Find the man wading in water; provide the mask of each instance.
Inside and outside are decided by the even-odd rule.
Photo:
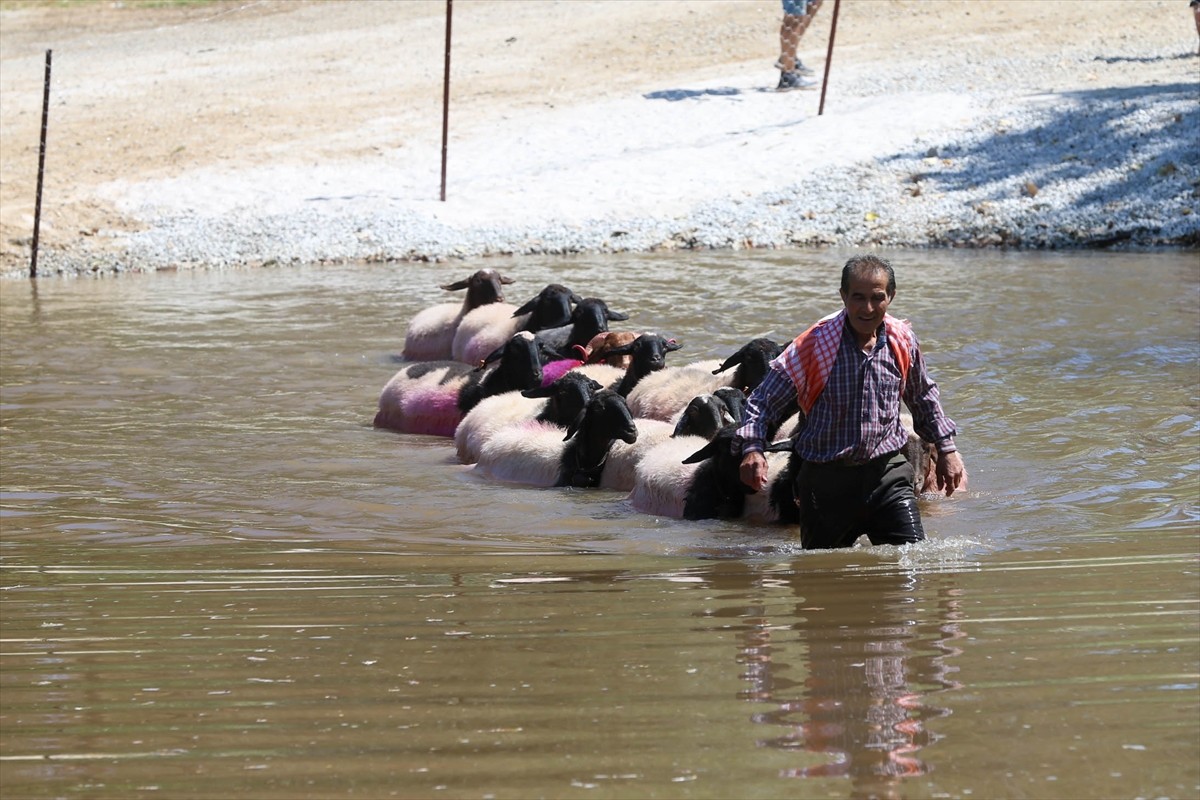
[[[845,308],[823,319],[801,334],[772,363],[767,376],[748,399],[744,424],[738,428],[733,447],[742,455],[740,478],[749,488],[762,492],[767,482],[767,463],[763,454],[765,431],[773,428],[797,403],[805,416],[795,435],[794,450],[803,460],[796,482],[796,499],[800,507],[802,545],[806,548],[850,547],[864,533],[873,544],[907,544],[925,539],[913,486],[914,470],[900,451],[908,439],[899,417],[901,399],[912,411],[915,433],[937,448],[936,484],[948,496],[965,483],[966,471],[954,443],[955,427],[941,407],[937,385],[929,378],[912,326],[886,313],[897,292],[893,268],[886,260],[870,255],[851,258],[843,267],[840,294]]]

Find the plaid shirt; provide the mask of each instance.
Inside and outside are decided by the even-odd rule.
[[[941,453],[956,451],[954,423],[942,411],[937,385],[929,377],[914,333],[912,364],[902,393],[900,371],[888,345],[884,326],[880,325],[875,346],[870,355],[858,348],[851,326],[844,326],[837,355],[825,387],[807,419],[798,428],[794,449],[805,460],[820,463],[843,459],[858,463],[902,449],[908,438],[899,418],[901,398],[911,410],[915,432],[925,441],[934,442]],[[772,363],[772,369],[747,400],[744,424],[737,431],[734,446],[744,454],[763,450],[765,431],[782,420],[781,416],[795,406],[797,386]]]

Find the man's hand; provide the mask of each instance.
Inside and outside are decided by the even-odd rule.
[[[950,496],[959,488],[966,488],[967,476],[964,464],[959,453],[956,451],[948,453],[939,453],[936,468],[936,486],[939,491],[944,491],[946,496]],[[743,460],[743,481],[744,477],[745,462]]]
[[[762,452],[753,451],[746,454],[741,461],[739,473],[741,481],[752,490],[757,492],[762,490],[766,487],[768,471],[767,461]]]

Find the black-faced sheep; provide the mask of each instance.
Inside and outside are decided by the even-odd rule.
[[[799,523],[799,512],[794,500],[794,478],[800,464],[799,458],[792,454],[790,442],[775,443],[767,446],[768,479],[766,492],[753,492],[741,482],[739,472],[741,457],[730,450],[736,425],[724,427],[710,442],[695,436],[676,437],[653,448],[640,462],[635,472],[634,486],[629,497],[632,507],[644,513],[683,519],[742,518],[765,522]]]
[[[693,398],[670,422],[675,425],[672,436],[695,435],[707,440],[713,438],[720,429],[728,425],[741,422],[744,416],[745,397],[740,390],[732,387],[722,387],[712,393],[699,395]]]
[[[510,391],[533,388],[541,385],[544,352],[532,333],[522,332],[514,336],[504,347],[487,357],[484,367],[474,368],[460,362],[448,361],[421,362],[404,367],[391,378],[382,391],[373,425],[402,432],[452,436],[462,417],[485,397]]]
[[[492,479],[541,487],[558,486],[593,487],[600,485],[613,441],[635,442],[638,432],[623,397],[610,390],[600,390],[593,395],[584,409],[569,426],[564,437],[562,428],[546,423],[531,422],[507,427],[496,432],[483,446],[474,469]]]
[[[603,300],[598,298],[585,298],[577,304],[571,313],[571,319],[569,324],[557,327],[544,329],[538,333],[539,338],[553,351],[559,354],[561,358],[569,359],[579,357],[575,346],[584,347],[597,335],[608,331],[608,321],[623,321],[629,319],[627,314],[611,310]]]
[[[565,427],[573,421],[593,394],[601,388],[600,384],[580,373],[569,372],[550,384],[517,392],[507,392],[485,398],[466,414],[454,432],[456,451],[460,464],[474,464],[483,446],[496,432],[508,426],[531,421],[542,422]]]
[[[454,336],[461,321],[472,310],[491,304],[503,302],[504,298],[502,286],[513,283],[513,279],[504,276],[494,269],[484,269],[476,272],[468,278],[440,286],[443,290],[451,291],[468,290],[462,303],[444,303],[428,307],[414,315],[407,328],[403,353],[403,358],[411,361],[451,360]]]
[[[757,387],[767,373],[770,361],[782,352],[782,348],[770,339],[758,338],[749,342],[710,371],[692,366],[686,366],[664,370],[644,381],[628,395],[629,407],[636,417],[670,420],[695,396],[712,392],[723,386],[733,387],[747,393]]]
[[[609,357],[630,355],[630,363],[618,381],[610,387],[626,398],[630,393],[645,377],[661,370],[666,366],[666,355],[679,349],[683,346],[673,339],[668,339],[656,333],[644,333],[628,344],[609,350]]]
[[[582,301],[573,291],[559,284],[550,284],[520,307],[505,303],[496,303],[476,308],[465,316],[458,326],[451,347],[451,358],[474,365],[505,343],[517,332],[522,330],[536,332],[571,324],[573,305]]]

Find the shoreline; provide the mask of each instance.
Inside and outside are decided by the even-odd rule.
[[[38,269],[45,276],[310,263],[442,261],[493,257],[694,250],[819,248],[990,248],[1010,250],[1115,249],[1200,249],[1200,152],[1189,132],[1200,129],[1200,109],[1187,86],[1165,87],[1154,93],[1112,90],[1065,104],[1059,96],[980,115],[976,131],[940,130],[890,153],[849,164],[814,169],[803,182],[742,197],[708,199],[679,215],[578,217],[490,214],[491,219],[474,219],[452,206],[385,202],[376,197],[308,201],[276,211],[221,206],[156,214],[142,206],[146,230],[113,234],[121,249],[43,250]],[[1122,136],[1097,136],[1080,118],[1125,131]],[[173,191],[165,184],[150,194]]]
[[[707,68],[698,71],[620,38],[634,26],[668,25],[681,6],[667,2],[587,6],[600,26],[616,11],[630,18],[595,34],[594,53],[643,59],[622,68],[617,85],[548,91],[521,69],[540,45],[497,51],[452,106],[447,201],[437,200],[440,148],[429,116],[399,116],[375,91],[342,102],[362,119],[346,121],[325,110],[342,98],[304,73],[332,19],[349,19],[337,37],[353,41],[375,30],[384,38],[423,23],[425,47],[440,20],[438,4],[255,4],[192,21],[193,8],[162,11],[141,7],[118,22],[144,21],[142,68],[162,78],[136,78],[169,95],[162,101],[162,133],[148,139],[126,130],[123,148],[97,152],[113,164],[91,170],[51,152],[38,276],[96,275],[275,264],[430,261],[521,255],[790,248],[1200,249],[1200,65],[1188,19],[1162,0],[1093,0],[1097,12],[1123,12],[1124,31],[1114,45],[1104,13],[1075,19],[1061,13],[1078,5],[1036,2],[936,3],[887,0],[884,4],[846,5],[846,43],[833,69],[827,112],[817,116],[818,90],[777,93],[771,88],[779,73],[733,54],[694,54]],[[194,130],[187,109],[198,91],[213,91],[199,62],[225,41],[265,51],[283,67],[241,105],[266,104],[280,91],[298,92],[279,124],[294,124],[296,136],[245,140],[268,111],[246,119],[239,106],[219,124]],[[692,11],[740,42],[768,40],[778,29],[774,13],[747,2],[713,2]],[[66,108],[51,113],[50,141],[88,147],[109,118],[81,115],[68,97],[107,83],[101,72],[65,78]],[[5,247],[0,252],[0,278],[28,277],[29,241],[19,236],[11,151],[6,151]],[[546,25],[549,38],[583,35],[536,3],[470,5],[481,23],[500,24],[509,8],[522,13],[524,26]],[[911,53],[873,38],[884,22],[949,44]],[[5,107],[4,136],[33,116],[28,96]],[[288,40],[245,36],[263,21],[309,46],[295,54]],[[128,49],[131,38],[102,30],[93,40],[100,53]],[[483,24],[461,46],[485,48],[497,34]],[[254,63],[225,54],[209,68],[250,70]],[[813,62],[826,32],[815,30],[801,50]],[[196,63],[178,59],[174,37],[186,37]],[[131,69],[96,57],[120,82]],[[430,53],[412,53],[413,63],[425,65],[428,90]],[[410,80],[399,68],[376,81]],[[119,114],[120,110],[88,105],[89,114]],[[6,15],[5,37],[18,29]]]

